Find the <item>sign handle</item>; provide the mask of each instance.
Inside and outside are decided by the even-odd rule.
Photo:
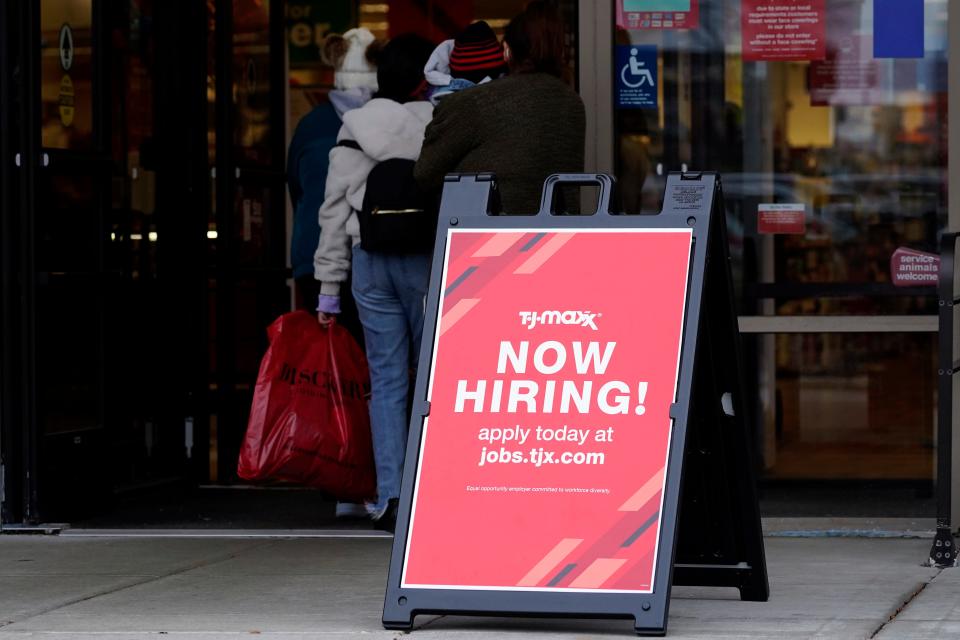
[[[584,186],[595,185],[599,187],[598,205],[594,215],[611,215],[610,204],[615,182],[614,176],[603,174],[552,174],[545,180],[541,203],[537,216],[547,216],[554,215],[553,208],[554,193],[557,185]]]

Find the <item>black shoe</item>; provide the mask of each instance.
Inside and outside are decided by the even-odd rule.
[[[379,518],[374,520],[374,529],[395,533],[399,504],[399,498],[390,498],[388,502],[387,506]]]

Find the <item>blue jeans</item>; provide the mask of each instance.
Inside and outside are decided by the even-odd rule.
[[[378,489],[376,509],[383,510],[389,499],[399,496],[408,430],[408,400],[410,392],[411,371],[416,371],[423,329],[425,298],[427,292],[431,259],[429,255],[395,255],[366,252],[358,245],[353,247],[352,268],[353,275],[352,288],[364,333],[371,380],[370,418]]]

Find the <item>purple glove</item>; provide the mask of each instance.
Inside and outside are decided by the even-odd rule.
[[[318,302],[317,311],[329,314],[341,314],[340,300],[339,296],[320,294]]]

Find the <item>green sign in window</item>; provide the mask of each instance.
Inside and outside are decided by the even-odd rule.
[[[341,33],[353,26],[352,2],[341,0],[289,0],[286,4],[286,27],[291,66],[315,64],[320,63],[320,47],[325,36],[332,32]]]

